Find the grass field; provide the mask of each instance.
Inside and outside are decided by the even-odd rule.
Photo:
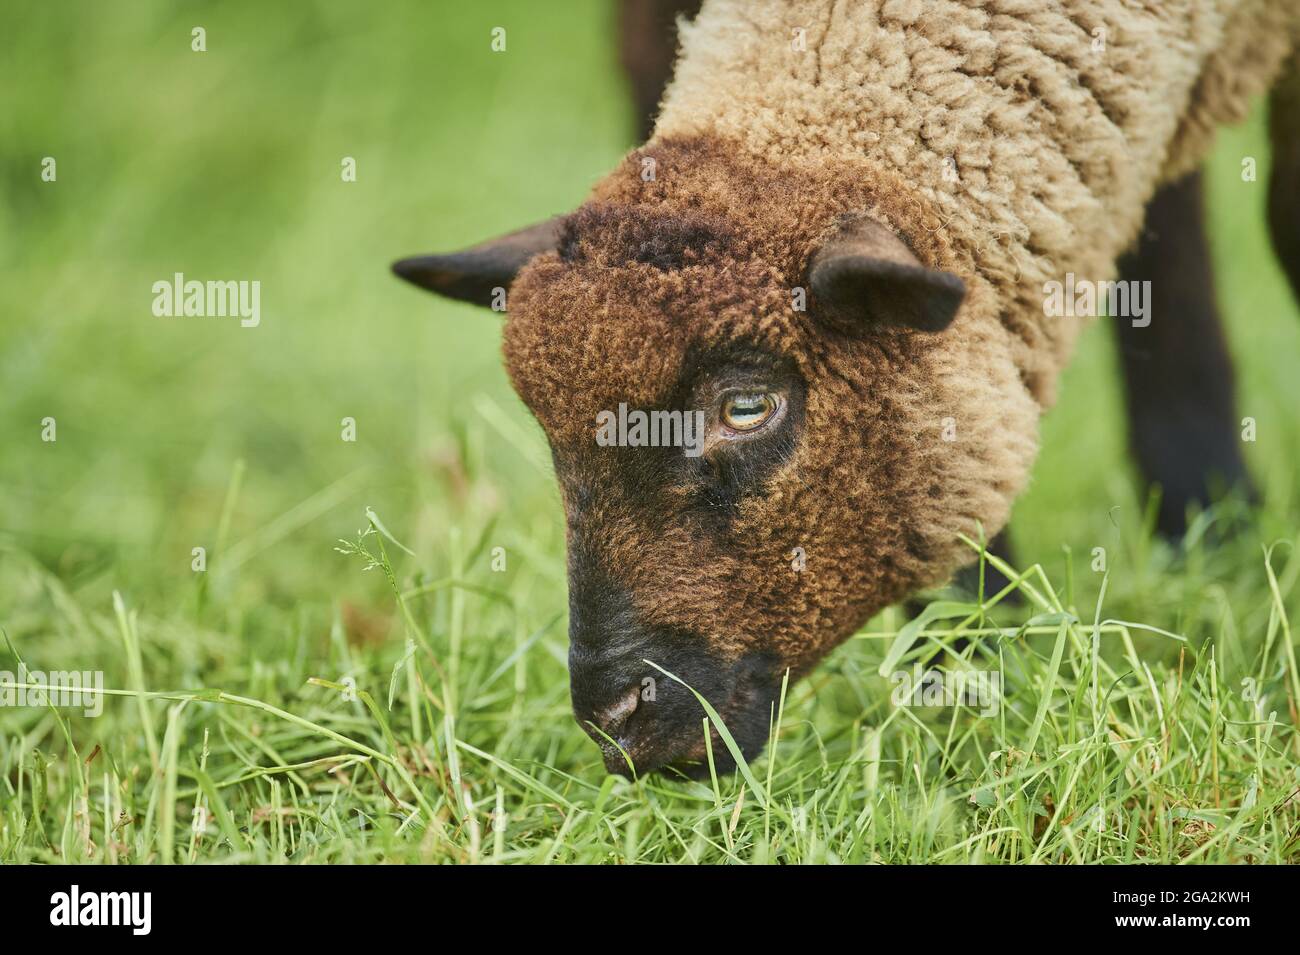
[[[1024,603],[941,604],[919,629],[889,610],[786,696],[772,746],[744,772],[701,782],[611,778],[569,712],[562,514],[543,439],[500,370],[497,318],[421,295],[388,276],[387,263],[403,254],[456,246],[572,207],[630,143],[632,121],[615,59],[609,4],[230,3],[191,9],[159,1],[117,4],[9,2],[0,34],[0,383],[0,670],[101,670],[112,693],[97,718],[72,709],[0,706],[0,862],[1292,862],[1300,860],[1300,739],[1297,735],[1300,487],[1300,318],[1268,250],[1261,212],[1268,164],[1261,117],[1223,135],[1207,174],[1220,290],[1240,375],[1241,413],[1256,419],[1259,438],[1245,449],[1263,497],[1256,509],[1230,499],[1198,518],[1178,548],[1156,540],[1125,454],[1122,405],[1105,321],[1090,329],[1048,420],[1033,485],[1014,515]],[[947,665],[1002,670],[1004,703],[991,718],[966,709],[895,708],[880,668],[966,634],[984,634]],[[261,280],[261,323],[153,316],[151,284],[174,275]],[[1242,156],[1260,159],[1259,182],[1240,180]],[[489,50],[492,27],[507,27],[507,52]],[[192,27],[205,27],[207,52],[191,52]],[[43,157],[57,159],[57,181],[41,181]],[[357,182],[341,181],[343,157],[356,159]],[[342,440],[342,419],[355,419],[356,441]]]

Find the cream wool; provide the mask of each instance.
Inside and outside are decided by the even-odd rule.
[[[1013,334],[1014,361],[1040,404],[1051,403],[1057,374],[1067,359],[1082,319],[1045,317],[1042,285],[1070,273],[1096,281],[1112,277],[1115,259],[1133,242],[1142,224],[1145,204],[1162,182],[1195,166],[1210,145],[1214,125],[1243,118],[1250,99],[1267,91],[1300,34],[1300,4],[1270,0],[863,0],[709,0],[693,23],[681,24],[681,56],[652,139],[716,136],[763,163],[779,167],[841,167],[869,181],[875,176],[899,177],[942,218],[940,227],[967,266],[956,270],[972,285],[990,284],[995,297],[972,296],[967,313],[984,302]],[[898,233],[912,238],[920,226],[906,208],[881,210]]]

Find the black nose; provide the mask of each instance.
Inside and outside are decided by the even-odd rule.
[[[631,730],[641,701],[640,689],[645,678],[659,675],[643,661],[653,642],[638,624],[629,591],[614,582],[585,548],[576,546],[570,548],[570,640],[569,663],[572,700],[576,719],[605,748],[609,742],[599,738],[601,732],[625,745],[624,734]]]
[[[640,689],[633,686],[607,706],[596,709],[592,715],[592,720],[597,727],[607,735],[616,738],[620,735],[637,709],[640,699]]]
[[[781,683],[775,661],[765,654],[748,654],[730,661],[709,653],[706,640],[685,631],[649,630],[640,639],[623,632],[602,647],[585,640],[571,640],[569,658],[571,691],[575,720],[601,749],[607,771],[627,776],[640,776],[660,768],[700,779],[709,770],[703,723],[705,711],[695,694],[703,696],[717,712],[746,759],[758,754],[767,738]],[[729,771],[735,765],[715,726],[711,726],[712,763],[719,772]],[[664,673],[673,673],[691,689]]]
[[[641,703],[640,687],[645,671],[650,671],[637,653],[618,653],[605,649],[594,649],[575,641],[570,645],[569,662],[571,694],[575,717],[591,733],[591,723],[601,732],[616,739],[628,730]]]
[[[570,686],[574,715],[579,725],[600,746],[607,771],[631,776],[670,766],[702,764],[705,751],[702,719],[705,713],[694,693],[698,692],[728,720],[737,721],[728,727],[744,752],[757,752],[766,738],[772,694],[771,660],[754,658],[725,659],[713,653],[706,638],[689,630],[648,625],[637,613],[629,589],[614,582],[584,544],[582,526],[574,526],[570,548]],[[714,763],[724,772],[731,764],[720,738],[713,739]],[[691,687],[691,691],[665,674],[666,670]]]

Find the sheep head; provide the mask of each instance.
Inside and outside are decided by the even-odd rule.
[[[865,187],[858,176],[765,167],[715,143],[669,140],[633,153],[575,213],[457,254],[404,260],[397,274],[433,291],[486,304],[508,288],[504,351],[511,381],[548,436],[567,518],[571,689],[576,718],[602,747],[608,769],[704,771],[703,710],[684,682],[712,703],[748,759],[764,746],[783,677],[799,678],[880,609],[947,575],[970,554],[957,535],[1000,529],[1032,458],[1037,409],[1021,381],[985,287],[973,291],[939,263],[962,265],[940,234],[920,229],[910,240],[901,211],[917,203],[903,188]],[[715,733],[714,762],[730,768],[732,760]]]

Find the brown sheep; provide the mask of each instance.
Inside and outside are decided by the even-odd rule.
[[[1142,6],[1121,0],[795,0],[707,0],[694,23],[681,24],[681,56],[650,141],[599,183],[578,212],[454,254],[402,260],[397,274],[440,294],[484,304],[509,303],[503,348],[510,379],[549,437],[568,524],[572,698],[577,719],[602,746],[609,770],[699,769],[704,747],[699,703],[657,665],[710,699],[747,757],[763,748],[783,674],[800,677],[880,609],[948,576],[974,555],[958,536],[999,531],[1037,453],[1037,425],[1086,315],[1054,315],[1044,304],[1054,283],[1111,280],[1117,258],[1135,243],[1151,196],[1198,164],[1218,123],[1240,118],[1250,97],[1300,80],[1294,60],[1300,8],[1267,0],[1178,0]],[[705,436],[694,450],[664,442],[599,440],[598,423],[628,409],[704,413]],[[1285,187],[1274,187],[1277,245],[1293,281],[1300,282],[1299,205]],[[1300,116],[1273,122],[1277,151],[1300,173]],[[1153,341],[1179,317],[1157,313]],[[641,691],[647,677],[659,680],[652,701]],[[1221,469],[1241,469],[1232,449]],[[715,736],[713,754],[731,764]]]

